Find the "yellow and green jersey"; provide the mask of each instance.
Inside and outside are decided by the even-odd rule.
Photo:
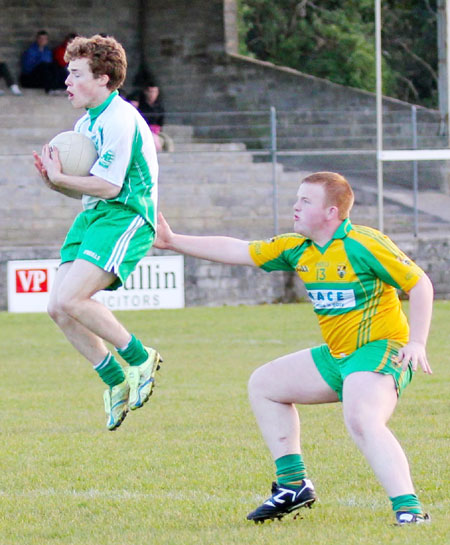
[[[250,254],[256,265],[268,272],[277,270],[296,271],[304,283],[309,297],[314,306],[323,336],[333,356],[338,358],[346,356],[367,343],[378,339],[390,339],[404,344],[408,341],[409,327],[397,293],[397,288],[409,292],[423,275],[423,271],[414,263],[385,235],[373,228],[353,225],[348,219],[343,221],[330,241],[323,248],[300,234],[284,234],[267,241],[254,241],[249,244]]]

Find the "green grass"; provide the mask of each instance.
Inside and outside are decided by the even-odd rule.
[[[428,352],[435,373],[429,378],[420,372],[403,396],[391,424],[407,452],[419,497],[434,520],[430,526],[395,528],[389,501],[347,434],[342,421],[340,405],[301,407],[303,446],[306,462],[320,499],[312,510],[304,510],[302,519],[256,525],[247,521],[245,515],[267,497],[274,469],[253,418],[247,399],[246,383],[253,369],[271,358],[321,342],[313,312],[308,304],[247,307],[200,308],[117,313],[128,328],[160,349],[165,359],[154,396],[145,408],[128,416],[121,428],[113,433],[106,431],[102,399],[102,384],[84,360],[75,352],[46,315],[0,314],[2,346],[1,367],[0,545],[88,545],[146,543],[157,545],[252,545],[286,543],[314,545],[430,544],[443,545],[450,534],[449,511],[448,427],[449,341],[450,302],[437,302]]]

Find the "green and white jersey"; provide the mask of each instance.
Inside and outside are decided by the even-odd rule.
[[[99,157],[91,169],[90,173],[122,188],[117,197],[104,201],[108,203],[121,203],[139,214],[150,224],[155,228],[156,224],[158,169],[157,155],[152,134],[146,122],[135,108],[119,96],[118,92],[114,91],[105,102],[94,108],[88,109],[85,115],[76,122],[74,130],[86,135],[94,142]],[[94,208],[101,199],[83,194],[82,201],[85,209]]]

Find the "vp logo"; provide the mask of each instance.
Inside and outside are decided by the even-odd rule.
[[[18,269],[16,272],[16,293],[40,293],[48,291],[48,269]]]

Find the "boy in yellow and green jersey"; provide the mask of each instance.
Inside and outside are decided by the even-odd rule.
[[[351,436],[368,461],[390,498],[398,525],[423,522],[429,518],[423,511],[414,490],[406,457],[400,445],[387,426],[400,395],[420,364],[425,373],[431,373],[425,349],[432,313],[433,288],[426,274],[383,234],[372,228],[352,225],[348,216],[353,203],[353,192],[346,179],[337,173],[319,172],[302,179],[294,207],[294,233],[277,236],[270,240],[249,242],[229,237],[193,237],[174,233],[160,213],[155,246],[223,263],[256,266],[266,271],[295,271],[303,281],[319,321],[325,344],[281,357],[257,369],[249,380],[249,396],[259,427],[275,461],[277,478],[272,487],[272,495],[246,518],[258,522],[279,518],[302,507],[310,507],[316,499],[314,487],[307,474],[301,450],[299,415],[293,404],[343,403],[344,420]],[[396,289],[403,289],[410,296],[410,324],[402,310]]]
[[[284,270],[296,271],[304,283],[318,319],[326,345],[313,349],[312,354],[320,371],[324,353],[340,360],[341,368],[346,357],[367,344],[377,341],[384,350],[392,351],[395,357],[397,349],[408,341],[409,327],[397,294],[397,288],[408,292],[423,275],[423,271],[416,265],[385,236],[371,228],[352,225],[348,218],[342,222],[327,245],[321,249],[311,239],[295,234],[281,235],[270,240],[249,243],[250,254],[255,263],[265,271]],[[382,357],[376,371],[393,374],[399,390],[410,373],[410,367],[404,370],[399,366],[390,370],[388,357]]]

